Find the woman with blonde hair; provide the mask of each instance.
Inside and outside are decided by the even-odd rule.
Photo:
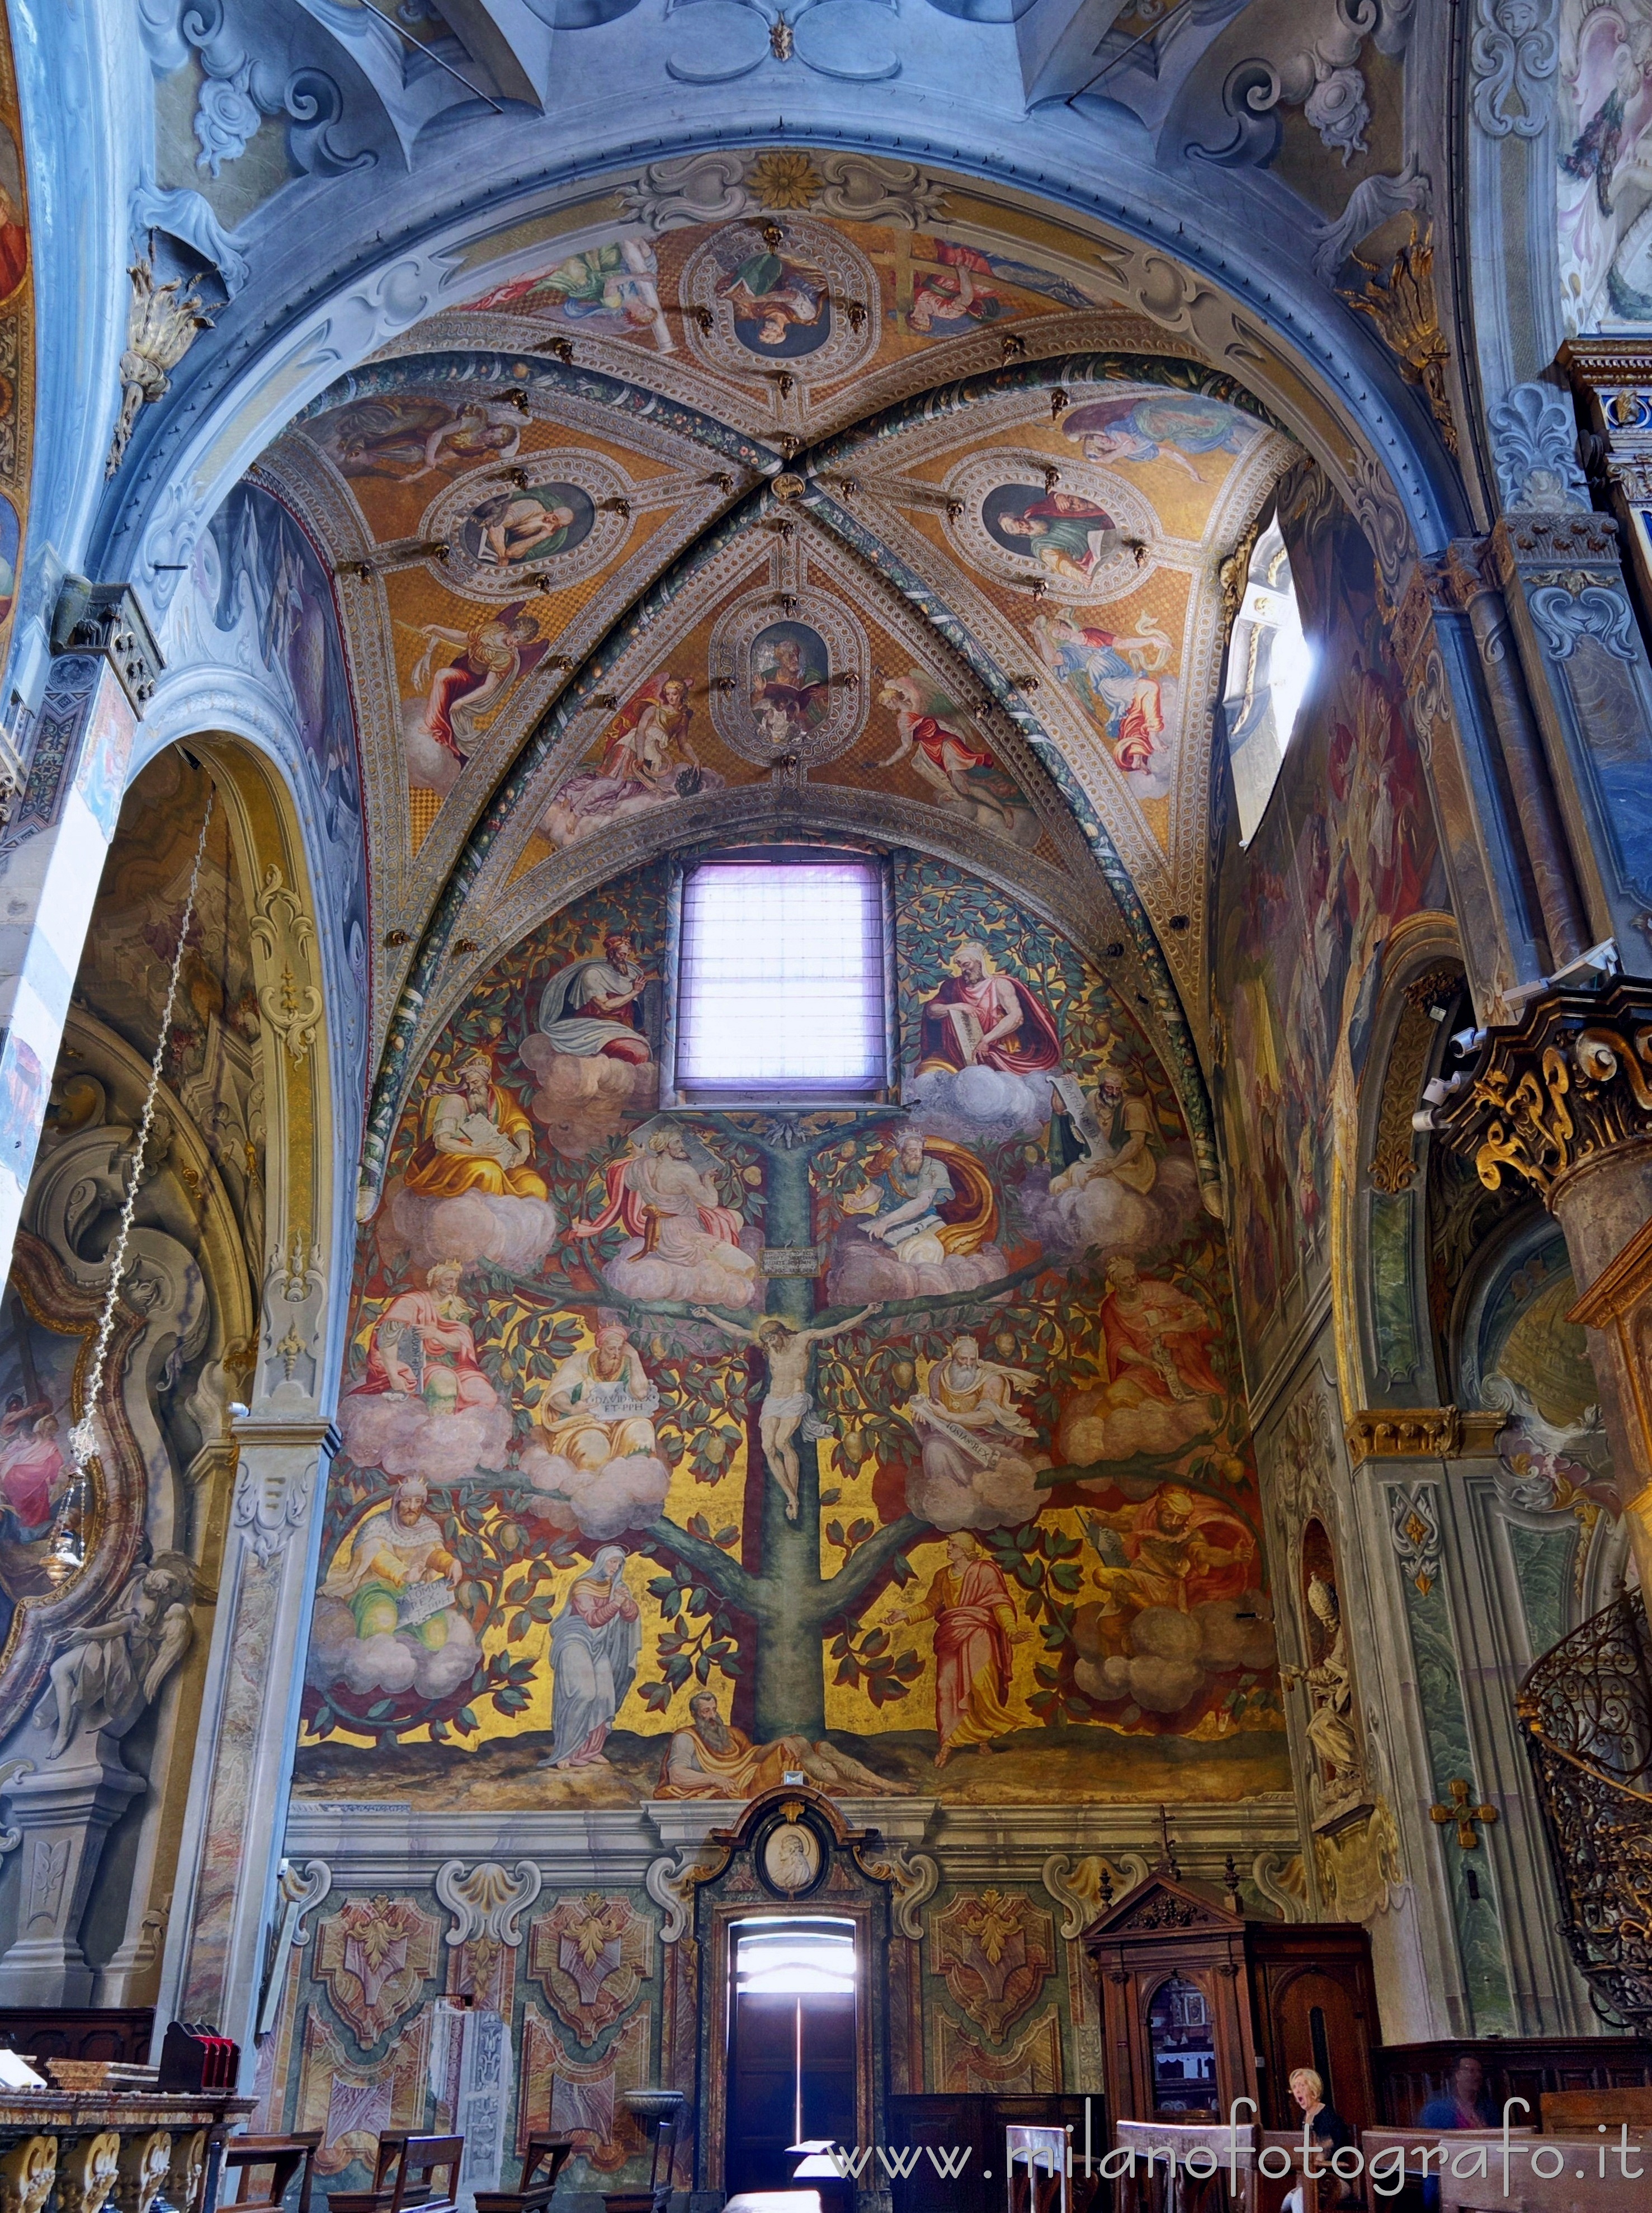
[[[1339,2149],[1357,2145],[1357,2131],[1326,2101],[1324,2080],[1315,2069],[1301,2067],[1291,2070],[1288,2079],[1291,2095],[1302,2112],[1304,2131],[1319,2155],[1321,2174],[1327,2173],[1330,2161]],[[1315,2213],[1318,2190],[1310,2198],[1304,2180],[1298,2180],[1286,2196],[1280,2213]],[[1333,2202],[1337,2213],[1364,2205],[1363,2197],[1344,2179]]]

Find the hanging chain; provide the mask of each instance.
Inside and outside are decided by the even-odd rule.
[[[161,1082],[161,1073],[216,800],[215,788],[210,791],[178,936],[161,1020],[118,1231],[109,1258],[109,1273],[84,1395],[82,1418],[70,1430],[69,1441],[76,1478],[96,1447],[94,1422],[121,1280],[125,1269],[146,1153]]]

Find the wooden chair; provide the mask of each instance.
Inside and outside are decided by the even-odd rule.
[[[659,2122],[655,2132],[651,2166],[650,2186],[647,2191],[625,2191],[604,2193],[604,2213],[662,2213],[670,2196],[679,2106],[677,2113]]]
[[[331,2192],[328,2202],[332,2213],[456,2213],[457,2184],[465,2143],[462,2136],[439,2136],[403,2131],[384,2133],[379,2142],[373,2187],[367,2191]],[[437,2169],[446,2169],[446,2194],[438,2198],[428,2179]]]
[[[517,2190],[474,2192],[477,2213],[545,2213],[562,2169],[577,2148],[572,2139],[536,2134],[528,2138]]]
[[[309,2213],[314,2161],[323,2133],[319,2130],[282,2136],[233,2136],[224,2139],[222,2155],[222,2172],[242,2171],[240,2191],[248,2186],[245,2170],[268,2166],[272,2172],[265,2194],[222,2201],[226,2208],[233,2204],[239,2213],[282,2213],[287,2193],[295,2177],[301,2177],[296,2213]]]

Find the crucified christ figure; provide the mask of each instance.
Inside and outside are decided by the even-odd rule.
[[[787,1520],[796,1523],[799,1517],[799,1465],[794,1442],[799,1428],[814,1406],[808,1369],[814,1346],[855,1327],[881,1311],[882,1302],[867,1305],[860,1312],[828,1328],[797,1330],[776,1315],[766,1315],[752,1328],[725,1320],[707,1308],[695,1306],[693,1313],[743,1345],[757,1345],[767,1357],[768,1389],[760,1411],[760,1436],[768,1469],[785,1496]]]

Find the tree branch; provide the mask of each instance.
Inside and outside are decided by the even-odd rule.
[[[908,1512],[857,1547],[839,1572],[819,1586],[823,1601],[829,1601],[823,1619],[830,1619],[847,1609],[867,1591],[890,1564],[930,1527],[920,1517]]]
[[[669,1549],[700,1580],[716,1590],[727,1603],[750,1615],[759,1612],[761,1584],[737,1561],[714,1544],[683,1529],[662,1515],[649,1525],[646,1533],[650,1539]]]
[[[1010,1274],[970,1289],[925,1295],[905,1300],[883,1302],[878,1320],[892,1315],[932,1314],[966,1304],[978,1306],[991,1302],[1003,1293],[1042,1274],[1058,1271],[1056,1263],[1042,1258]],[[845,1305],[828,1309],[814,1317],[808,1326],[812,1328],[830,1327],[850,1318],[859,1309]]]

